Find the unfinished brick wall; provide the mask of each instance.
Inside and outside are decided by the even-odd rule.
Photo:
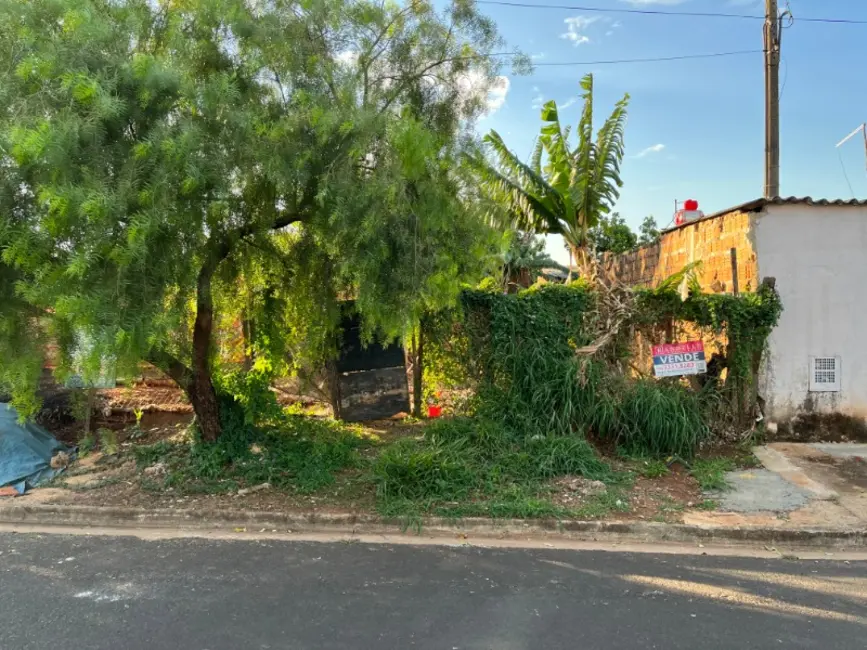
[[[750,225],[750,213],[736,211],[710,219],[695,222],[664,234],[659,243],[626,254],[616,255],[606,254],[603,258],[602,267],[606,273],[631,286],[655,286],[662,280],[679,271],[694,261],[702,261],[701,266],[696,273],[703,290],[712,293],[730,293],[733,289],[733,281],[731,248],[737,250],[737,262],[739,291],[744,292],[754,291],[758,288],[756,255],[749,237]]]
[[[750,238],[750,213],[736,211],[710,219],[695,222],[664,234],[658,244],[620,255],[604,255],[602,263],[603,271],[629,286],[656,286],[659,282],[681,270],[693,261],[701,261],[701,265],[695,272],[703,291],[709,293],[729,293],[733,292],[732,248],[736,249],[739,292],[751,292],[758,288],[756,254]],[[652,375],[651,345],[702,339],[708,360],[715,353],[725,354],[726,337],[715,337],[709,332],[703,332],[689,323],[677,322],[667,327],[661,326],[649,337],[636,333],[633,348],[632,368],[637,374]]]

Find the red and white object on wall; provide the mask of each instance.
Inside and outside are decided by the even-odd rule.
[[[684,202],[684,207],[675,213],[675,225],[679,226],[698,219],[704,216],[704,213],[699,209],[699,205],[697,201],[693,199],[689,199]]]

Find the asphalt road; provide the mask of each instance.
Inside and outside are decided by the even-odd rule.
[[[207,650],[316,649],[434,649],[439,650],[596,649],[835,648],[867,648],[867,564],[576,551],[264,541],[215,541],[191,539],[145,541],[132,538],[0,534],[0,647],[4,650],[44,649]]]

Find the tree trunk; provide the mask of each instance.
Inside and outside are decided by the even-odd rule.
[[[338,371],[336,359],[328,359],[325,364],[326,380],[326,388],[334,420],[340,420],[342,416],[340,386],[340,375]]]
[[[421,323],[418,329],[418,333],[413,335],[412,340],[411,360],[412,364],[413,400],[412,413],[414,417],[421,418],[423,415],[422,407],[423,387],[424,340],[423,335],[423,327]]]
[[[575,246],[570,244],[570,249],[575,265],[578,269],[580,278],[585,278],[589,283],[594,283],[597,278],[597,272],[596,261],[593,253],[586,244],[582,246]],[[569,278],[571,281],[571,266],[569,272]]]
[[[191,375],[187,390],[203,440],[208,441],[215,441],[221,433],[221,425],[217,395],[211,378],[210,359],[213,325],[213,303],[211,281],[217,264],[207,261],[200,271],[197,283],[196,318],[193,329],[192,362]]]

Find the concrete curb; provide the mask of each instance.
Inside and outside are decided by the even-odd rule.
[[[149,528],[200,530],[227,530],[244,529],[251,533],[260,530],[299,533],[324,533],[354,535],[417,534],[451,536],[460,535],[475,539],[554,539],[589,542],[707,544],[726,546],[782,545],[788,548],[813,548],[848,550],[867,548],[867,529],[787,529],[752,527],[721,527],[641,522],[462,519],[426,518],[417,522],[364,514],[275,513],[238,510],[188,510],[52,505],[33,505],[0,506],[0,524],[21,524],[47,526],[101,527],[134,529]]]

